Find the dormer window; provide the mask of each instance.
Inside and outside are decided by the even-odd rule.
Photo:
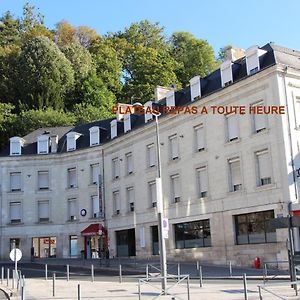
[[[80,133],[74,132],[70,132],[68,133],[67,134],[67,151],[72,151],[76,150],[76,141],[81,135]]]
[[[125,114],[124,117],[124,133],[125,133],[131,130],[131,114],[127,113],[129,114]]]
[[[146,123],[151,120],[153,119],[153,115],[154,114],[150,113],[151,110],[152,112],[152,101],[149,101],[144,104],[145,112],[145,123]],[[149,112],[147,112],[148,110]]]
[[[252,46],[246,50],[246,61],[247,71],[247,75],[252,75],[259,71],[260,69],[259,57],[264,54],[266,53],[266,51],[258,48],[258,46]]]
[[[111,126],[111,139],[115,138],[116,136],[117,138],[117,120],[115,119],[110,122]]]
[[[99,145],[100,143],[100,130],[98,126],[94,126],[89,129],[90,133],[90,146],[92,146]]]
[[[166,105],[169,107],[175,106],[175,94],[174,90],[170,91],[166,94]]]
[[[37,150],[38,154],[48,154],[49,152],[49,135],[42,135],[38,137],[37,144]]]
[[[223,87],[227,86],[233,82],[232,65],[232,64],[231,60],[227,60],[221,64],[220,70],[221,74],[221,79],[222,87]]]
[[[20,137],[13,137],[11,138],[10,139],[10,155],[21,155],[22,150],[21,150],[25,142],[25,140]]]
[[[191,100],[192,102],[197,99],[201,97],[201,87],[200,76],[194,76],[190,81],[190,86]]]

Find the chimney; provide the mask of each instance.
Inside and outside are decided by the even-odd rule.
[[[52,135],[54,136],[50,136],[51,154],[52,153],[57,153],[58,141],[58,135]]]
[[[226,56],[227,60],[231,60],[233,62],[243,57],[245,57],[245,50],[240,48],[229,48],[231,49],[227,49],[226,54]]]
[[[166,97],[167,93],[173,90],[175,90],[174,87],[170,87],[156,86],[154,90],[155,94],[155,101],[157,102],[162,99]]]

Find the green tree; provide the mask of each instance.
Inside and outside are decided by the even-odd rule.
[[[46,107],[52,107],[56,109],[60,109],[64,107],[64,96],[74,84],[74,72],[70,62],[54,43],[45,37],[37,37],[30,40],[26,41],[22,48],[18,62],[18,76],[19,74],[18,86],[19,98],[26,107],[31,108],[37,108],[42,109]]]
[[[220,49],[218,53],[218,59],[221,61],[225,61],[227,58],[227,51],[233,48],[232,45],[227,45],[221,48]]]
[[[13,105],[6,103],[0,103],[0,149],[7,144],[9,138],[14,135],[14,127],[16,123],[17,116],[13,113],[14,107]]]
[[[20,34],[20,22],[19,20],[14,18],[10,12],[9,11],[5,13],[4,13],[2,17],[0,19],[0,47],[2,47],[12,45],[19,44],[21,39]]]
[[[206,40],[198,39],[191,34],[187,32],[177,32],[172,35],[170,42],[172,47],[172,55],[179,64],[179,66],[176,70],[176,74],[179,80],[183,86],[187,85],[192,77],[199,75],[203,77],[207,75],[216,68],[218,64],[217,64],[212,47],[209,44]]]
[[[72,43],[75,43],[76,41],[76,28],[69,23],[65,20],[63,20],[56,24],[55,37],[56,42],[59,47],[62,47]]]

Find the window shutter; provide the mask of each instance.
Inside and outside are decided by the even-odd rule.
[[[259,60],[258,53],[256,52],[249,56],[246,56],[247,72],[248,75],[251,75],[251,71],[257,68],[257,72],[260,68],[259,64]]]
[[[69,180],[69,187],[76,187],[77,185],[76,171],[75,167],[74,169],[70,169],[68,170]]]
[[[38,185],[39,189],[48,189],[49,187],[49,176],[48,172],[44,171],[39,171],[38,174]]]
[[[39,219],[49,219],[49,202],[43,201],[45,202],[40,202],[38,203],[39,215]]]
[[[196,79],[194,82],[190,81],[190,85],[191,99],[192,103],[194,101],[196,97],[201,97],[201,89],[200,78],[198,75]]]
[[[228,134],[228,140],[231,141],[237,138],[238,138],[239,134],[238,133],[238,115],[236,114],[232,114],[228,116],[227,116]]]
[[[258,132],[266,128],[266,116],[263,114],[255,114],[253,115],[254,121],[254,128],[255,132]],[[261,102],[255,105],[256,106],[261,106],[264,104]]]
[[[99,145],[100,142],[99,127],[95,126],[89,129],[90,131],[90,146]]]
[[[71,219],[77,216],[76,209],[76,200],[72,200],[74,199],[70,200],[69,201],[69,215]]]
[[[175,94],[174,90],[170,91],[166,94],[166,104],[169,108],[173,106],[175,106]]]
[[[170,138],[171,154],[171,159],[175,159],[179,157],[179,153],[178,144],[177,136],[176,135],[171,137]]]
[[[117,138],[117,120],[112,120],[110,124],[111,124],[111,139],[115,138],[116,136]]]
[[[172,177],[173,192],[173,196],[176,202],[177,197],[178,198],[180,198],[180,190],[179,179],[179,175],[175,175],[173,176]]]
[[[38,154],[48,154],[49,150],[49,137],[47,136],[40,136],[38,139]]]
[[[119,192],[115,192],[113,193],[113,197],[114,203],[115,213],[118,211],[120,211],[120,201]]]
[[[227,83],[231,83],[233,80],[232,72],[231,61],[226,61],[221,65],[220,72],[221,70],[221,75],[222,87],[226,86]]]
[[[116,158],[112,160],[113,168],[113,178],[118,178],[120,176],[119,167],[119,162],[118,158]]]
[[[200,194],[204,192],[207,192],[208,190],[207,168],[205,167],[201,167],[203,168],[199,168],[198,171],[199,188]]]
[[[147,107],[149,111],[149,107],[150,108],[152,112],[152,101],[149,101],[145,103],[144,106],[146,110],[145,117],[145,123],[146,123],[151,120],[153,119],[153,117],[152,113],[147,113]]]
[[[130,114],[125,114],[124,117],[124,133],[125,133],[131,130],[131,114],[129,113]]]
[[[148,150],[148,155],[149,167],[155,166],[156,162],[155,155],[155,149],[154,144],[149,145],[147,146]]]
[[[68,137],[67,138],[67,151],[75,150],[76,148],[76,142],[74,137],[72,136]]]
[[[127,173],[130,174],[133,172],[133,158],[132,153],[128,153],[127,155],[126,153],[127,168]]]
[[[11,186],[11,191],[16,191],[21,190],[21,173],[12,173],[10,174]]]
[[[93,196],[92,195],[92,199],[93,213],[93,217],[98,217],[100,212],[100,203],[97,195]]]
[[[241,184],[241,178],[240,165],[240,161],[238,160],[230,160],[229,162],[230,166],[230,170],[231,176],[232,187],[235,187],[233,186],[237,185]]]
[[[157,202],[156,195],[156,186],[155,181],[149,183],[150,198],[152,203],[156,203]]]
[[[269,153],[266,151],[262,151],[264,152],[258,152],[257,155],[258,159],[259,175],[260,179],[269,178],[271,177],[271,166]]]
[[[22,143],[18,142],[11,141],[10,144],[10,155],[20,155],[21,153],[21,144]]]
[[[199,127],[195,127],[196,137],[196,142],[197,150],[199,151],[205,149],[205,143],[204,134],[204,130],[203,126],[197,126]]]
[[[20,221],[21,219],[21,203],[19,202],[11,202],[10,205],[10,215],[11,221]]]
[[[93,164],[95,165],[91,165],[92,175],[92,183],[94,184],[98,184],[100,171],[99,168],[99,164]]]

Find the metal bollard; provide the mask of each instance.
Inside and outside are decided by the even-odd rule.
[[[52,294],[54,298],[55,296],[55,288],[56,274],[57,273],[53,272],[53,274],[52,278],[53,276],[52,281]]]
[[[20,270],[18,270],[17,285],[17,289],[19,292],[21,285],[22,275]]]
[[[261,287],[262,286],[258,286],[259,296],[259,300],[262,300]]]
[[[67,281],[69,281],[69,265],[65,266],[67,267]]]
[[[12,273],[12,279],[11,286],[12,284],[12,289],[14,289],[15,283],[15,271],[13,268]]]
[[[3,284],[4,276],[4,267],[2,267],[1,270],[1,284]]]
[[[197,261],[196,268],[198,272],[199,269],[199,261]]]
[[[264,264],[264,276],[267,277],[268,273],[267,268],[267,264]]]
[[[149,266],[147,263],[146,268],[146,279],[148,282],[149,278]]]
[[[199,273],[200,287],[203,287],[203,283],[202,270],[202,266],[199,266]]]
[[[21,300],[25,300],[25,285],[22,285],[21,288]]]
[[[45,266],[45,280],[48,280],[48,268],[46,263]]]
[[[139,300],[141,300],[141,293],[140,280],[138,282],[138,290]]]
[[[119,268],[119,283],[122,283],[122,267],[120,263]]]
[[[81,300],[81,288],[79,283],[78,286],[78,300]]]
[[[189,279],[190,279],[188,275],[187,280],[187,292],[188,300],[190,300],[190,283]]]
[[[7,286],[9,286],[9,282],[10,272],[8,267],[7,272]]]
[[[244,292],[244,299],[247,300],[248,300],[248,296],[247,285],[247,280],[245,272],[243,275]]]
[[[177,268],[177,279],[179,282],[180,278],[180,263],[178,263]]]
[[[232,277],[232,264],[230,260],[229,262],[229,269],[230,277]]]
[[[91,281],[94,282],[94,266],[92,263],[91,268]]]

